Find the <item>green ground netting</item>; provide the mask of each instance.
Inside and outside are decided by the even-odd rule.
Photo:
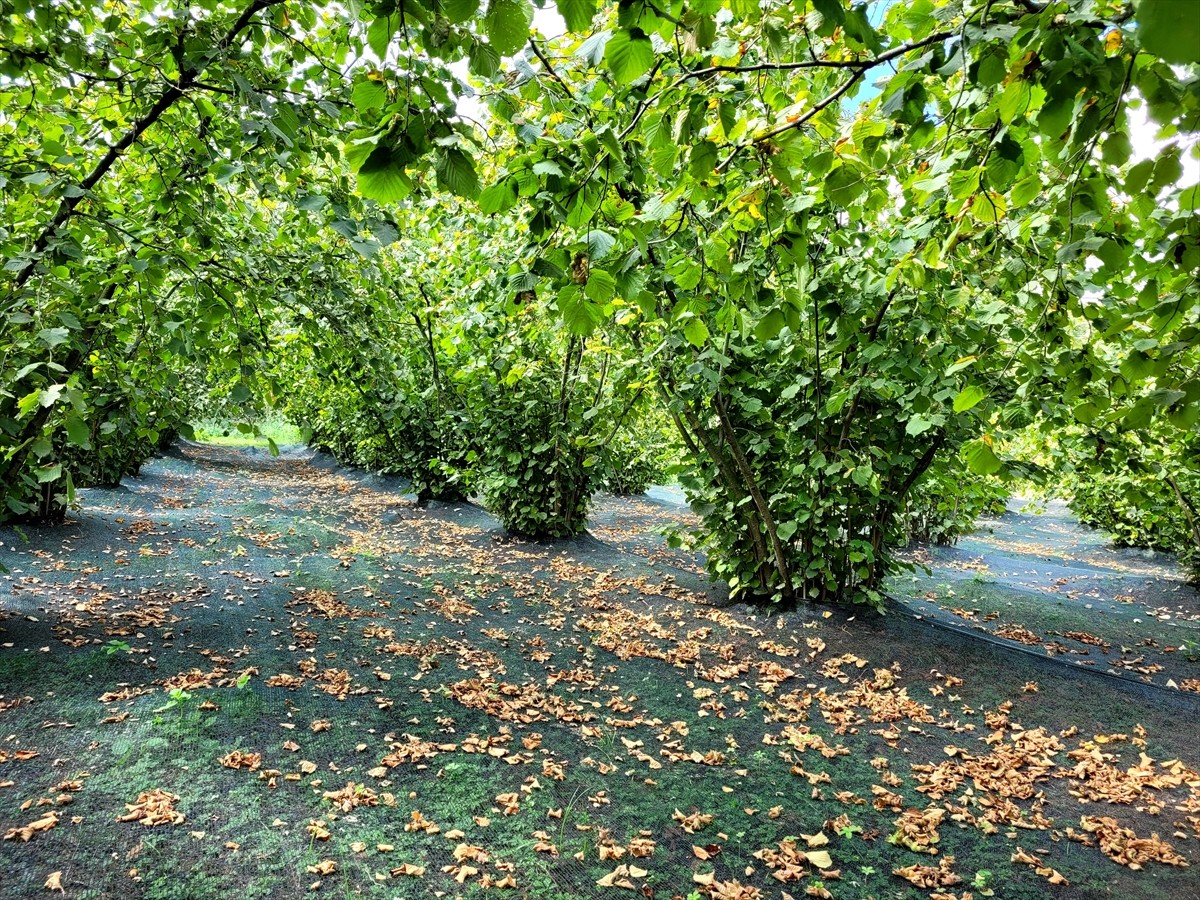
[[[207,898],[517,896],[651,896],[898,898],[938,896],[1200,898],[1200,830],[1198,695],[1109,676],[1063,664],[1041,646],[1064,628],[1041,607],[1067,596],[1037,590],[1042,565],[1020,540],[977,538],[952,551],[934,551],[927,619],[810,609],[768,618],[742,606],[720,608],[693,559],[667,548],[654,529],[687,517],[669,493],[638,499],[599,498],[589,538],[552,546],[511,541],[474,505],[418,509],[397,484],[340,470],[298,452],[280,459],[189,445],[114,491],[87,491],[84,509],[63,529],[0,532],[8,574],[0,583],[0,873],[0,897],[61,896],[44,886],[55,872],[67,897]],[[1162,651],[1179,640],[1129,586],[1136,603],[1092,603],[1111,617],[1113,653],[1136,609],[1155,647],[1141,649],[1183,686],[1189,662]],[[989,629],[1004,621],[1038,631],[1034,654],[936,626],[949,591]],[[116,818],[156,788],[177,798],[136,809],[156,826]],[[961,563],[991,553],[978,593]],[[1101,598],[1121,580],[1103,563],[1094,584]],[[1091,578],[1093,571],[1072,563],[1065,578]],[[999,619],[983,622],[995,603],[1011,601]],[[1093,621],[1073,605],[1064,619]]]

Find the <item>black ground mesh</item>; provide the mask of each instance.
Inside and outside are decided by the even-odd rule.
[[[482,510],[467,504],[418,509],[399,483],[348,472],[297,451],[284,458],[187,445],[117,491],[87,491],[84,508],[64,529],[0,533],[9,573],[0,584],[0,848],[0,897],[50,896],[48,878],[69,896],[175,898],[581,896],[868,897],[1164,897],[1200,897],[1195,868],[1200,822],[1195,695],[1066,667],[1039,643],[1025,653],[901,613],[881,618],[811,608],[767,618],[746,607],[721,607],[693,558],[667,548],[655,529],[688,519],[670,491],[636,499],[600,497],[587,538],[552,546],[509,540]],[[153,826],[115,820],[142,796]]]
[[[1166,689],[1200,692],[1200,588],[1187,584],[1174,558],[1165,553],[1110,546],[1101,532],[1081,526],[1061,501],[1026,505],[1014,500],[1001,518],[981,520],[979,530],[952,547],[922,547],[909,555],[919,567],[913,573],[892,579],[891,590],[910,613],[1035,649],[1068,665],[1088,668]]]

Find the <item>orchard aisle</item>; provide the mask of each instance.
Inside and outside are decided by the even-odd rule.
[[[340,896],[615,896],[625,886],[662,899],[705,889],[717,897],[982,895],[1000,884],[1006,897],[1184,897],[1197,892],[1200,787],[1190,707],[1129,693],[1119,686],[941,633],[914,621],[810,608],[770,618],[712,603],[694,561],[668,549],[654,529],[681,517],[668,500],[600,498],[589,537],[552,545],[508,539],[485,512],[467,503],[416,507],[403,484],[339,469],[305,453],[263,454],[190,445],[155,461],[119,490],[92,490],[67,528],[2,533],[11,570],[0,586],[0,897],[30,897],[61,883],[67,897],[286,897],[315,889]]]
[[[921,546],[908,555],[921,569],[891,578],[889,588],[911,612],[1042,652],[1068,665],[1092,668],[1168,689],[1200,693],[1200,588],[1187,582],[1186,574],[1174,555],[1135,548],[1114,548],[1104,533],[1082,525],[1060,500],[1039,507],[1011,499],[1004,515],[981,519],[976,530],[951,547]]]

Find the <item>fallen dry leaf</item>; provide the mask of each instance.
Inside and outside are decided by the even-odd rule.
[[[117,822],[137,822],[147,827],[154,827],[162,825],[177,825],[185,822],[185,815],[174,808],[174,803],[178,801],[179,797],[159,788],[140,793],[134,803],[126,805],[127,812],[116,817]]]

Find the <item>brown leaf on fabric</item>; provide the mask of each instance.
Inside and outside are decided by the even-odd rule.
[[[680,810],[676,809],[673,814],[673,819],[680,824],[683,830],[689,834],[692,834],[707,827],[713,821],[714,815],[697,812],[690,814],[684,814]]]
[[[426,871],[425,867],[407,863],[401,865],[390,870],[390,874],[394,877],[406,876],[419,878],[424,876]]]
[[[1114,818],[1082,816],[1080,822],[1084,831],[1096,835],[1101,851],[1111,859],[1134,870],[1140,869],[1146,862],[1155,861],[1174,866],[1186,867],[1190,864],[1167,842],[1160,839],[1157,833],[1153,833],[1150,838],[1138,838],[1132,830],[1122,827]]]
[[[917,864],[893,869],[893,874],[903,878],[919,888],[934,888],[954,885],[962,882],[962,878],[951,870],[955,860],[953,856],[945,856],[939,862],[938,866],[926,866]]]
[[[136,822],[147,827],[154,827],[162,825],[177,825],[185,822],[185,815],[174,808],[174,803],[178,801],[179,797],[159,788],[140,793],[134,803],[126,805],[127,812],[116,817],[117,822]]]

